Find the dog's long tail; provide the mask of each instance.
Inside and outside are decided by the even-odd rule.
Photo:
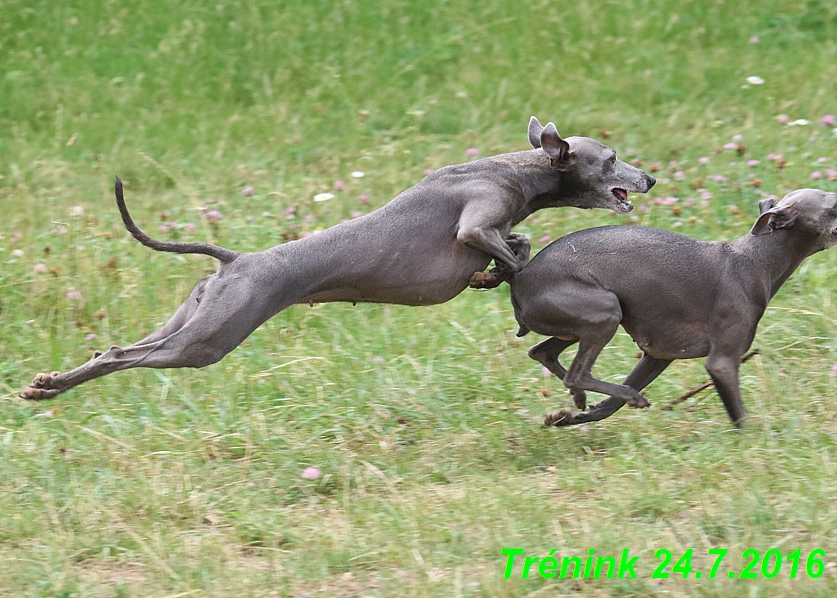
[[[152,239],[135,224],[129,213],[124,200],[122,181],[116,176],[115,183],[116,202],[126,229],[131,233],[134,238],[142,244],[152,249],[159,251],[185,254],[190,253],[204,254],[215,258],[224,263],[229,263],[239,257],[240,253],[210,244],[197,242],[168,242]]]

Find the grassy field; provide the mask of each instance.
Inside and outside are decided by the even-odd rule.
[[[809,185],[837,192],[837,140],[825,114],[837,113],[837,9],[826,0],[401,1],[67,1],[0,0],[0,405],[0,587],[3,596],[59,597],[270,596],[386,597],[649,596],[837,596],[837,375],[837,253],[814,255],[783,288],[762,321],[755,345],[761,354],[742,367],[742,390],[750,416],[748,429],[734,432],[718,398],[709,390],[669,412],[660,407],[707,377],[699,361],[677,362],[647,391],[651,410],[621,412],[599,425],[544,430],[542,414],[570,403],[562,385],[525,356],[537,335],[518,340],[507,289],[469,293],[432,308],[334,304],[292,307],[267,323],[222,362],[202,370],[131,370],[88,383],[47,403],[24,403],[15,395],[37,372],[72,368],[99,349],[136,340],[165,322],[213,260],[153,253],[126,236],[112,200],[112,177],[122,176],[135,219],[158,238],[204,240],[241,250],[261,249],[378,207],[436,167],[525,147],[528,116],[555,121],[562,134],[600,137],[660,179],[630,216],[565,209],[539,213],[519,226],[537,249],[570,230],[612,223],[649,224],[707,239],[729,240],[749,232],[760,198]],[[537,556],[619,555],[625,549],[638,558],[635,579],[548,579],[503,575],[509,546]],[[635,363],[637,350],[622,332],[597,363],[600,378],[619,381]],[[726,570],[742,571],[747,548],[786,555],[778,576],[728,580]],[[652,579],[660,548],[678,557],[691,548],[702,577]],[[810,579],[803,561],[815,548],[825,550],[823,575]],[[730,550],[717,579],[707,579],[713,547]],[[789,579],[788,554],[803,551],[797,579]],[[300,476],[310,466],[322,473],[316,480]],[[332,201],[312,202],[323,191],[336,194]]]

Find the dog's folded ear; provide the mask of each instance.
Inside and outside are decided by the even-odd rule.
[[[543,131],[543,127],[535,116],[531,116],[528,128],[528,139],[533,148],[537,149],[541,147],[541,132]]]
[[[768,199],[762,199],[758,204],[760,214],[764,214],[767,211],[774,207],[776,202],[774,199]]]
[[[548,155],[553,166],[565,159],[569,152],[569,146],[568,142],[562,139],[555,126],[551,121],[542,130],[540,136],[540,146]]]
[[[797,216],[797,210],[791,205],[785,205],[778,208],[771,207],[761,214],[754,225],[751,230],[751,234],[756,235],[760,235],[772,233],[776,229],[789,228],[793,226]],[[773,200],[763,200],[760,203],[760,209],[762,203]]]

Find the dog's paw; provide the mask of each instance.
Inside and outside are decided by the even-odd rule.
[[[641,395],[638,394],[637,396],[626,400],[627,405],[632,408],[646,408],[650,407],[650,403]]]
[[[55,371],[48,374],[42,373],[37,374],[29,386],[21,391],[18,396],[23,399],[30,400],[42,400],[52,398],[61,392],[61,388],[56,388],[54,383],[60,372]]]
[[[519,233],[510,233],[508,237],[505,240],[511,250],[521,262],[521,266],[525,265],[529,260],[531,249],[530,241],[527,236]]]
[[[502,282],[493,272],[475,272],[471,277],[469,281],[469,287],[471,288],[480,289],[495,288]]]
[[[573,415],[570,411],[564,410],[554,411],[547,414],[544,419],[544,426],[548,427],[553,426],[559,427],[569,425]]]
[[[587,401],[587,396],[585,391],[580,389],[574,389],[569,391],[572,396],[574,404],[578,409],[583,411],[586,409]]]

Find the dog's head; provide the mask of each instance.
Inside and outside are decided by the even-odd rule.
[[[812,253],[837,245],[837,195],[816,189],[799,189],[789,193],[778,202],[771,199],[766,199],[759,202],[760,215],[750,232],[754,235],[766,235],[778,230],[791,230],[808,239]]]
[[[595,140],[584,137],[561,138],[554,124],[550,122],[543,127],[533,115],[530,120],[528,134],[529,140],[534,148],[543,150],[548,155],[551,164],[560,174],[560,186],[558,191],[565,205],[587,208],[608,208],[620,213],[630,212],[633,208],[628,198],[628,192],[647,193],[657,181],[653,177],[641,170],[617,159],[615,150]]]

